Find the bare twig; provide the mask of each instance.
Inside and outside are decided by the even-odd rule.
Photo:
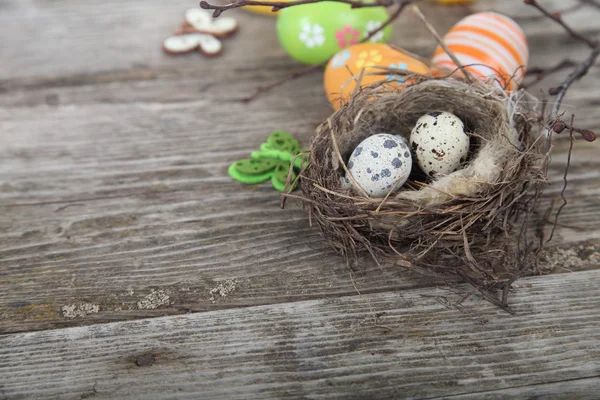
[[[560,10],[554,12],[554,14],[565,15],[572,13],[582,8],[587,5],[590,5],[595,7],[599,5],[593,3],[593,0],[589,3],[588,0],[578,0],[580,1],[570,6]],[[543,15],[528,15],[524,16],[520,15],[509,15],[495,9],[485,9],[489,12],[494,12],[504,14],[516,21],[534,21],[541,20],[547,17]],[[470,14],[478,12],[476,8],[468,4],[459,4],[463,9]]]
[[[571,6],[555,12],[552,14],[563,16],[576,11],[580,9],[585,5],[583,1],[580,2],[575,4]],[[517,20],[524,21],[533,21],[543,19],[546,17],[543,15],[537,15],[535,16],[514,16],[513,18]]]
[[[562,133],[565,129],[569,129],[573,132],[580,133],[587,142],[592,142],[596,140],[596,134],[592,131],[587,129],[577,128],[572,125],[567,124],[559,118],[551,121],[551,130],[558,134]]]
[[[452,60],[461,70],[469,82],[474,82],[475,80],[468,70],[461,63],[456,56],[448,47],[445,43],[443,39],[437,32],[434,27],[430,24],[417,6],[416,5],[411,8],[414,13],[422,22],[430,32],[437,41],[442,48],[448,55]]]
[[[550,12],[545,8],[539,4],[538,0],[524,0],[524,3],[537,9],[545,16],[562,26],[568,33],[571,37],[587,45],[591,50],[590,55],[569,74],[565,79],[562,84],[555,88],[550,89],[550,94],[557,96],[555,103],[550,116],[550,120],[555,119],[559,112],[561,104],[565,97],[570,86],[576,81],[586,75],[589,70],[595,63],[600,53],[600,48],[597,41],[586,37],[575,31],[571,27],[565,23],[560,14]]]
[[[407,6],[408,6],[421,0],[404,0],[399,3],[397,8],[383,24],[377,29],[370,32],[368,36],[361,40],[361,44],[369,40],[379,32],[395,21],[403,12]]]
[[[563,202],[556,212],[554,224],[551,232],[547,241],[548,243],[552,240],[554,233],[558,224],[558,219],[563,209],[568,203],[565,194],[568,185],[568,181],[567,179],[571,161],[571,157],[574,144],[574,140],[573,135],[574,130],[573,127],[574,115],[571,116],[570,139],[570,145],[567,157],[567,162],[564,173],[563,179],[564,183],[563,188],[560,194]]]
[[[527,73],[526,79],[531,76],[536,77],[528,82],[522,84],[519,86],[523,89],[526,89],[540,82],[550,75],[557,72],[567,68],[571,68],[579,65],[574,61],[569,59],[565,59],[560,62],[554,66],[546,68],[539,67],[535,68],[528,68]]]
[[[204,0],[200,2],[200,7],[207,10],[211,9],[214,10],[213,15],[214,19],[218,17],[225,11],[232,9],[248,6],[260,6],[271,7],[273,11],[278,11],[284,8],[305,4],[317,3],[325,0],[297,0],[286,2],[252,0],[237,0],[225,5],[219,5],[211,4]],[[378,7],[388,7],[396,3],[394,0],[377,0],[372,2],[356,0],[327,0],[348,4],[353,8]]]
[[[580,0],[581,3],[594,7],[600,10],[600,2],[599,2],[596,0]]]
[[[309,74],[320,70],[324,66],[326,65],[329,60],[325,60],[327,61],[308,67],[292,72],[283,78],[263,86],[258,86],[255,91],[251,95],[241,98],[241,102],[250,102],[263,93],[269,92],[271,90],[288,82]]]
[[[458,275],[460,276],[467,282],[477,289],[484,298],[484,299],[493,304],[497,306],[513,316],[515,312],[505,302],[506,300],[503,293],[502,300],[498,300],[489,290],[486,290],[483,285],[472,278],[467,274],[459,270]]]
[[[501,299],[502,304],[508,307],[508,296],[510,291],[511,285],[520,277],[517,275],[505,282],[504,281],[502,295],[502,301]]]
[[[545,7],[541,6],[537,0],[524,0],[524,4],[530,5],[537,9],[543,14],[547,16],[550,19],[561,25],[572,37],[587,44],[590,48],[594,48],[597,46],[597,42],[586,37],[573,30],[570,26],[565,23],[560,15],[560,14],[549,12]]]
[[[375,313],[370,301],[368,298],[363,296],[359,290],[353,278],[354,272],[350,271],[349,275],[352,284],[359,297],[365,299],[367,303],[369,309],[373,317],[373,326],[376,327],[382,328],[390,332],[394,330],[391,327],[379,324],[379,320],[381,316],[386,313]]]
[[[320,70],[329,62],[329,59],[318,64],[311,66],[292,72],[284,78],[272,82],[264,86],[257,87],[254,93],[240,100],[244,102],[250,102],[260,95],[267,92],[288,82]],[[359,42],[362,43],[369,41],[374,36],[396,20],[410,4],[420,1],[421,0],[404,0],[398,4],[398,6],[386,21],[376,29],[372,31]],[[307,1],[307,3],[312,3],[325,0],[319,0],[317,1]],[[291,4],[292,2],[287,3],[281,3],[284,4]],[[246,0],[238,0],[241,1],[248,1]]]
[[[567,77],[562,84],[557,87],[549,89],[549,94],[557,96],[552,112],[551,116],[555,116],[559,114],[560,107],[566,95],[568,90],[573,83],[587,74],[589,70],[595,63],[600,53],[600,48],[596,45],[586,60],[575,68]]]

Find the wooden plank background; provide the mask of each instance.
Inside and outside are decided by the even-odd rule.
[[[0,79],[0,265],[2,289],[0,293],[0,331],[11,332],[314,298],[355,293],[346,264],[325,247],[315,230],[308,227],[305,215],[296,204],[284,211],[278,209],[279,196],[268,187],[245,187],[231,181],[225,173],[227,165],[257,147],[272,129],[287,129],[307,143],[315,126],[331,112],[322,93],[320,73],[297,80],[247,105],[236,101],[259,84],[283,76],[299,66],[287,58],[276,42],[273,19],[238,12],[241,34],[225,42],[225,55],[211,60],[199,56],[167,57],[160,52],[161,39],[176,27],[189,2],[136,1],[132,2],[108,1],[92,4],[67,0],[53,1],[4,1],[0,22],[3,37],[15,38],[2,46]],[[555,245],[599,248],[598,145],[576,145],[569,189],[570,206],[566,207]],[[523,20],[531,43],[533,65],[549,65],[562,57],[581,58],[585,49],[566,38],[558,28],[542,20]],[[355,284],[364,292],[394,290],[426,283],[393,268],[378,269],[366,259]],[[584,82],[576,85],[565,106],[576,107],[578,123],[599,131],[597,110],[600,68],[595,68]],[[425,56],[431,53],[435,43],[412,15],[406,15],[396,24],[393,42]],[[567,143],[559,139],[551,177],[554,184],[547,193],[548,200],[559,193]],[[465,14],[455,7],[441,14],[432,7],[423,8],[442,33]],[[583,10],[568,16],[583,32],[594,35],[599,29]],[[227,280],[236,280],[236,291],[229,296],[215,298],[209,292]],[[589,257],[574,257],[567,270],[590,264]],[[512,2],[513,13],[536,15],[517,2]],[[154,308],[142,302],[150,295],[164,299]],[[82,310],[77,318],[67,318],[64,308]],[[84,309],[99,310],[85,316]]]
[[[256,398],[265,399],[300,398],[318,399],[411,398],[470,398],[499,399],[518,394],[522,398],[548,398],[543,395],[564,393],[565,398],[586,398],[600,387],[600,331],[596,328],[600,313],[600,270],[525,279],[514,290],[513,305],[517,313],[514,317],[475,297],[459,304],[460,299],[473,289],[465,285],[451,288],[428,288],[295,302],[98,325],[10,335],[0,338],[0,356],[4,395],[10,398],[82,398],[154,399],[177,398],[238,399]],[[374,312],[379,315],[375,325]]]
[[[268,186],[246,187],[228,179],[226,167],[259,146],[273,129],[287,129],[307,144],[315,127],[330,114],[319,73],[292,82],[246,105],[238,100],[261,85],[302,67],[287,57],[276,41],[274,20],[240,11],[231,12],[241,23],[239,35],[225,41],[225,53],[213,60],[196,55],[169,58],[160,51],[161,42],[180,23],[183,11],[197,2],[149,0],[86,2],[71,0],[2,0],[0,4],[0,243],[0,352],[0,397],[27,397],[137,397],[141,392],[127,386],[135,379],[144,384],[146,397],[157,398],[178,386],[189,398],[230,385],[238,375],[224,371],[213,389],[203,383],[215,369],[236,367],[225,359],[254,340],[268,340],[256,365],[273,375],[249,376],[228,392],[230,398],[241,397],[249,386],[257,397],[301,397],[310,392],[322,398],[332,383],[331,393],[353,397],[353,386],[391,397],[410,392],[419,397],[418,382],[424,375],[390,377],[403,368],[403,357],[413,344],[401,330],[411,329],[403,313],[424,314],[419,323],[438,324],[428,343],[449,325],[456,336],[445,336],[444,353],[461,354],[461,347],[451,345],[464,327],[466,336],[477,331],[475,314],[493,315],[492,349],[483,351],[477,365],[488,365],[500,377],[484,388],[485,378],[443,368],[452,384],[429,385],[428,396],[454,395],[496,398],[516,393],[591,393],[598,385],[597,345],[567,345],[567,339],[594,338],[596,288],[600,258],[600,143],[576,142],[566,195],[570,198],[554,240],[542,263],[545,272],[579,272],[533,279],[537,286],[520,290],[515,301],[522,310],[532,300],[532,313],[513,322],[473,297],[466,302],[470,322],[461,325],[463,311],[448,310],[426,296],[432,283],[390,266],[377,267],[367,258],[351,269],[327,248],[297,203],[279,210],[279,195]],[[531,16],[538,15],[519,0],[499,2],[481,0],[474,7],[484,10],[491,7],[518,16],[531,44],[531,66],[550,66],[565,58],[582,60],[587,50],[567,37],[559,27]],[[570,91],[563,108],[576,114],[576,124],[600,132],[600,66],[596,67]],[[406,14],[394,25],[393,43],[428,58],[436,44],[413,15]],[[155,350],[160,342],[177,343],[195,349],[182,360],[180,354],[167,355],[151,370],[135,367],[122,357]],[[310,353],[292,357],[287,348],[285,319],[301,326],[300,337],[326,342],[313,367]],[[568,144],[566,137],[557,137],[544,208],[560,194]],[[442,34],[467,13],[462,8],[440,8],[425,4],[422,10]],[[599,38],[598,12],[588,7],[564,17],[582,33]],[[396,313],[384,323],[393,328],[392,343],[379,328],[334,321],[369,320],[368,302],[376,312]],[[556,314],[563,333],[518,334],[524,323],[548,327]],[[158,370],[178,375],[172,386],[161,389],[150,385]],[[203,348],[202,340],[220,340],[224,334],[233,335],[229,347]],[[494,365],[493,351],[508,352],[513,366]],[[537,364],[517,354],[530,346],[541,349]],[[563,78],[563,71],[530,91],[537,95]],[[550,346],[566,346],[574,355],[556,359]],[[552,10],[568,7],[573,1],[544,1]],[[253,369],[251,354],[244,351],[238,360]],[[397,304],[403,296],[420,300],[413,306]],[[441,359],[424,357],[424,372]],[[362,353],[343,343],[355,336]],[[320,329],[308,318],[313,313],[324,321]],[[176,329],[167,339],[156,336],[165,328]],[[45,368],[47,385],[33,381]],[[408,392],[393,391],[405,378]],[[116,361],[123,362],[123,375],[113,371]],[[537,379],[538,368],[546,368],[547,378]],[[541,296],[535,287],[544,287],[552,296]],[[275,370],[281,364],[302,372]],[[270,334],[255,331],[273,324]],[[568,329],[572,309],[577,323]],[[160,363],[173,357],[173,369]],[[503,334],[512,335],[510,343],[500,341]],[[329,355],[338,367],[327,369]],[[208,364],[195,366],[195,355]],[[106,339],[95,345],[98,331]],[[116,340],[125,347],[110,347]],[[47,332],[27,332],[71,327]],[[540,366],[544,356],[550,364]]]

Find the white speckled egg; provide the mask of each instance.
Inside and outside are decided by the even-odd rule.
[[[410,141],[414,155],[420,168],[429,176],[433,176],[437,174],[448,174],[455,171],[466,161],[469,150],[469,137],[465,132],[464,123],[455,115],[447,112],[435,111],[422,116],[417,122],[410,135]]]
[[[412,167],[412,156],[409,148],[404,138],[391,134],[381,133],[369,137],[360,143],[353,152],[348,162],[348,168],[354,178],[370,197],[385,197],[392,189],[396,190],[404,184],[409,177]]]

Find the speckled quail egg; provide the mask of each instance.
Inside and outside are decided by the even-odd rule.
[[[439,174],[448,174],[457,170],[467,159],[469,148],[470,140],[463,122],[454,114],[447,112],[435,111],[422,116],[417,122],[410,135],[410,141],[414,155],[419,166],[427,175],[432,176]]]
[[[354,178],[370,197],[385,197],[390,191],[398,189],[405,183],[409,176],[412,168],[412,155],[405,139],[400,136],[384,133],[369,136],[357,146],[350,157],[347,167]]]

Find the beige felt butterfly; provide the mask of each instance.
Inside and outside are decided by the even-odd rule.
[[[163,44],[163,49],[166,53],[176,55],[186,54],[197,50],[201,53],[207,56],[216,56],[220,54],[223,48],[220,40],[209,34],[199,33],[189,33],[185,34],[172,36],[166,39]]]

